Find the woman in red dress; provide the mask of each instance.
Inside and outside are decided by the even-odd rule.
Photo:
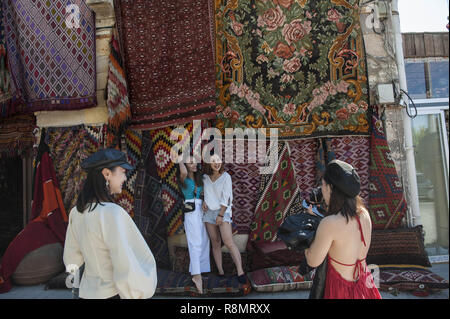
[[[372,226],[369,213],[364,207],[361,199],[358,195],[360,190],[360,179],[356,171],[350,164],[337,160],[333,160],[327,166],[322,182],[322,194],[327,207],[327,215],[320,223],[314,240],[309,248],[304,251],[308,265],[312,267],[318,267],[327,257],[328,265],[324,295],[324,299],[381,299],[380,293],[375,285],[370,271],[367,267],[365,260],[370,246]],[[311,207],[307,211],[313,215]]]

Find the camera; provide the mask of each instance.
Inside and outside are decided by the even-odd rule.
[[[312,204],[318,205],[322,202],[323,198],[321,187],[315,187],[311,192],[309,196],[309,202]]]

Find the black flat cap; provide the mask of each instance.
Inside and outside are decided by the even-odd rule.
[[[98,151],[90,156],[81,163],[81,168],[88,170],[96,168],[112,168],[117,166],[121,166],[125,169],[131,170],[135,168],[127,162],[126,155],[122,152],[116,149],[110,148],[106,148],[108,149],[103,149]]]
[[[353,166],[345,162],[338,160],[333,160],[327,165],[324,177],[330,181],[333,185],[346,195],[351,198],[355,197],[359,194],[360,190],[360,178]]]

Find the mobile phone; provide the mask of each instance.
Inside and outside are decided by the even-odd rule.
[[[324,215],[320,213],[315,205],[312,205],[312,209],[313,213],[323,218],[324,216]],[[305,208],[309,208],[309,206],[305,199],[304,199],[302,203],[303,207]]]

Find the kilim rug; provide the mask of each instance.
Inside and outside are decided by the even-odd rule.
[[[96,152],[103,144],[103,140],[102,127],[87,126],[83,125],[68,127],[53,127],[47,128],[45,141],[50,149],[50,154],[53,160],[57,178],[59,182],[64,204],[66,211],[70,211],[75,206],[78,195],[82,188],[87,173],[81,169],[81,162],[90,155]]]
[[[215,118],[215,76],[213,47],[214,17],[212,0],[187,0],[183,1],[171,0],[162,1],[130,0],[114,0],[117,23],[123,46],[124,59],[126,66],[129,94],[132,112],[132,123],[134,128],[159,128],[170,125],[182,124],[197,119],[210,119]]]
[[[141,137],[141,142],[142,146],[140,159],[137,163],[136,170],[136,177],[134,199],[134,220],[150,248],[154,256],[158,266],[165,269],[170,269],[169,253],[167,239],[167,233],[168,227],[162,199],[162,184],[158,178],[155,158],[152,152],[152,143],[149,131],[143,131]]]
[[[123,62],[120,53],[119,41],[113,36],[111,40],[111,52],[109,56],[109,66],[107,86],[107,102],[106,100],[108,111],[108,125],[113,137],[119,135],[128,122],[131,120],[131,110],[128,98],[128,93],[125,73],[123,67]]]
[[[61,0],[44,1],[36,0],[3,0],[5,31],[7,41],[8,59],[12,74],[11,89],[11,94],[19,94],[24,103],[24,111],[29,112],[48,110],[59,110],[78,109],[96,106],[96,66],[95,43],[95,21],[94,14],[84,2],[79,0],[71,3]]]
[[[361,184],[360,195],[367,207],[369,196],[369,177],[370,145],[370,137],[352,136],[347,136],[345,137],[339,137],[331,138],[330,144],[336,159],[341,160],[348,163],[354,167],[360,177]]]
[[[249,242],[272,241],[276,240],[276,233],[279,226],[284,220],[290,210],[291,206],[298,195],[299,189],[296,183],[294,169],[291,162],[287,143],[280,143],[279,147],[281,150],[276,166],[276,170],[268,179],[268,183],[266,177],[261,177],[261,186],[264,187],[261,191],[255,211],[254,219],[251,225],[251,230],[247,247],[251,247]]]
[[[259,189],[261,175],[259,169],[263,165],[257,162],[255,163],[250,163],[249,157],[253,156],[249,152],[248,146],[249,140],[244,140],[244,157],[240,159],[240,163],[238,163],[236,148],[236,142],[234,145],[233,155],[234,155],[233,163],[225,163],[225,170],[232,176],[233,188],[233,206],[232,211],[233,221],[236,225],[239,234],[248,234],[250,231],[250,225],[252,222],[258,198],[254,195],[258,193]]]
[[[155,158],[158,176],[162,183],[162,198],[164,207],[164,211],[168,225],[167,234],[170,236],[184,232],[184,228],[182,220],[182,210],[183,198],[177,182],[177,169],[175,164],[171,161],[170,154],[171,147],[176,143],[169,138],[173,127],[167,127],[149,131],[152,144],[152,154]],[[188,123],[188,127],[193,125]]]
[[[301,193],[302,197],[307,197],[311,191],[316,185],[316,169],[317,139],[305,139],[297,141],[289,141],[290,157],[295,170],[296,181]]]
[[[142,143],[142,132],[133,130],[126,130],[122,136],[121,150],[127,155],[127,159],[130,164],[136,168],[140,160],[141,155]],[[122,193],[115,196],[115,202],[126,210],[132,218],[134,215],[134,204],[135,186],[137,174],[137,168],[132,170],[127,170],[126,173],[127,179],[122,188]]]
[[[28,154],[31,155],[33,152],[33,145],[35,140],[33,131],[36,127],[36,119],[33,113],[26,115],[18,115],[9,117],[4,119],[0,119],[0,157],[11,157]]]
[[[401,226],[402,220],[406,215],[407,205],[402,185],[399,179],[386,137],[385,136],[382,122],[376,114],[372,115],[372,131],[370,139],[370,155],[369,178],[369,191],[368,208],[372,219],[373,229],[397,228]]]
[[[319,138],[318,141],[318,147],[316,157],[316,186],[321,186],[321,180],[325,172],[327,164],[335,158],[335,154],[332,149],[331,144],[331,138]]]
[[[256,127],[279,128],[279,138],[286,139],[338,135],[369,135],[367,66],[360,23],[358,0],[343,1],[339,0],[313,1],[299,0],[267,1],[241,0],[231,1],[216,1],[215,15],[217,32],[216,45],[216,63],[219,67],[219,73],[217,77],[217,107],[218,128],[233,127]]]

